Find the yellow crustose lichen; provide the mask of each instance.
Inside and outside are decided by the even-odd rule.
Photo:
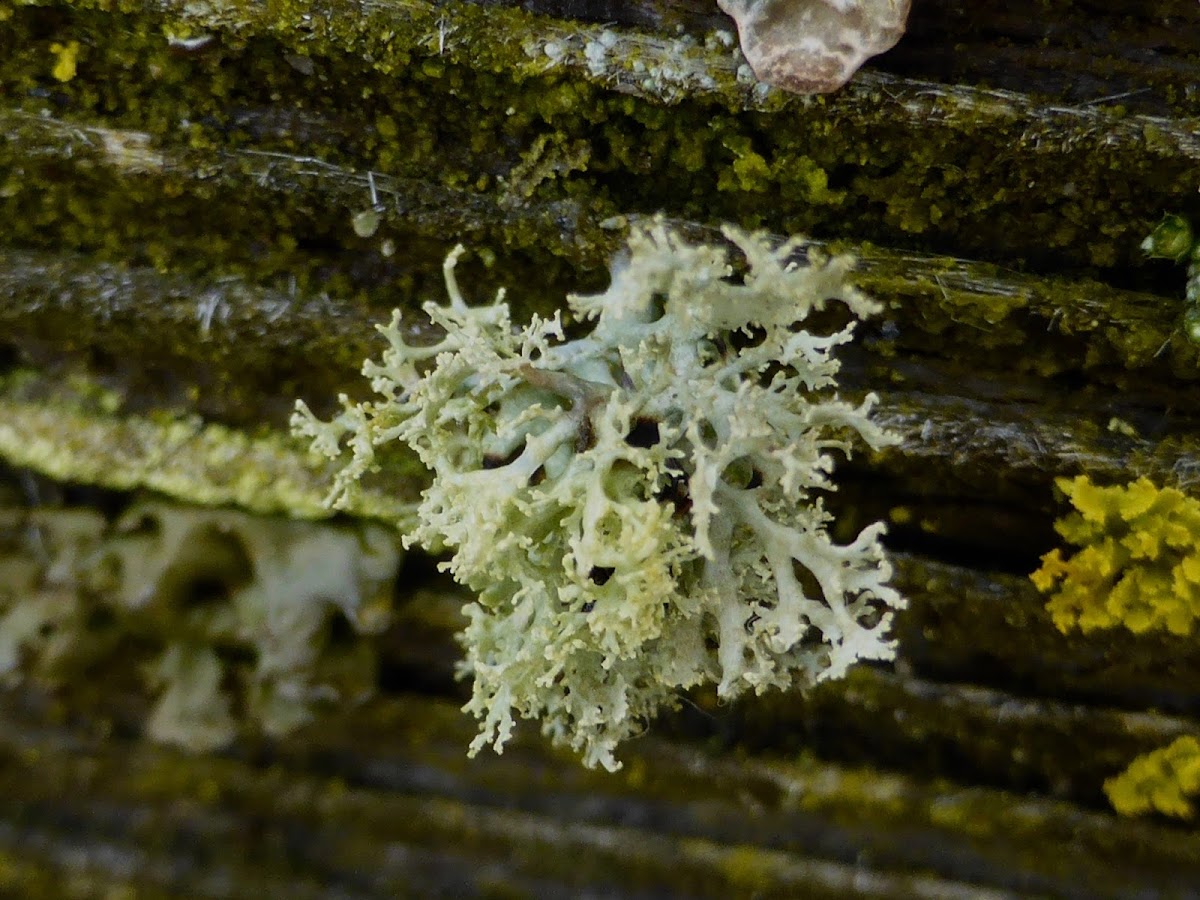
[[[1193,817],[1195,810],[1187,795],[1200,795],[1200,739],[1185,734],[1167,746],[1137,757],[1124,772],[1104,782],[1104,789],[1115,810],[1123,815],[1133,816],[1153,812],[1189,819]]]
[[[300,404],[293,426],[331,457],[352,450],[331,500],[342,501],[375,462],[374,447],[399,439],[411,445],[434,474],[409,540],[453,552],[447,568],[479,597],[466,608],[464,673],[474,681],[467,709],[483,722],[472,750],[505,745],[518,717],[539,719],[549,737],[582,753],[586,764],[618,768],[613,749],[691,686],[714,682],[722,698],[840,677],[855,660],[891,658],[890,611],[904,603],[891,586],[878,523],[844,546],[830,540],[819,494],[830,489],[834,451],[845,453],[855,437],[877,448],[893,440],[868,418],[874,396],[852,405],[830,395],[838,365],[831,352],[850,339],[855,319],[878,308],[845,282],[848,259],[795,261],[796,243],[774,248],[765,239],[727,229],[750,269],[735,279],[725,247],[691,246],[660,223],[631,235],[629,256],[617,264],[607,292],[567,298],[572,314],[591,329],[568,341],[559,315],[514,328],[507,303],[467,307],[452,276],[457,252],[446,261],[449,305],[426,304],[425,311],[445,335],[434,345],[412,345],[398,315],[382,331],[390,344],[381,361],[363,368],[379,396],[323,423]],[[835,304],[843,308],[842,327],[820,334],[802,328],[809,313]]]
[[[1136,633],[1162,629],[1177,635],[1191,635],[1200,616],[1200,502],[1173,488],[1158,488],[1145,477],[1125,486],[1100,487],[1083,476],[1056,481],[1077,510],[1056,522],[1055,528],[1066,541],[1081,548],[1067,559],[1058,548],[1043,557],[1041,568],[1030,576],[1040,591],[1051,594],[1047,607],[1057,628],[1065,632],[1073,628],[1087,631],[1122,626]]]

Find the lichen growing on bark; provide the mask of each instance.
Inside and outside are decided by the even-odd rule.
[[[1077,510],[1057,521],[1054,527],[1063,538],[1080,549],[1067,559],[1058,548],[1043,556],[1041,567],[1030,576],[1039,590],[1051,594],[1047,606],[1057,627],[1065,632],[1075,628],[1085,631],[1122,626],[1136,633],[1162,629],[1177,635],[1191,635],[1200,616],[1200,502],[1173,488],[1158,488],[1146,477],[1124,486],[1101,487],[1084,475],[1055,482]]]
[[[1178,738],[1169,745],[1136,758],[1125,771],[1105,782],[1104,791],[1119,814],[1130,816],[1156,812],[1179,818],[1192,819],[1196,811],[1189,797],[1200,794],[1200,740],[1193,736],[1186,735]]]
[[[452,274],[460,249],[446,260],[449,305],[426,304],[425,310],[445,336],[433,345],[411,345],[398,311],[382,331],[390,344],[381,361],[363,366],[379,399],[351,404],[331,422],[318,421],[301,402],[293,426],[330,457],[353,451],[330,496],[343,502],[375,464],[375,446],[407,441],[435,475],[408,541],[451,550],[450,572],[480,595],[467,608],[465,671],[475,688],[467,709],[483,721],[473,752],[489,744],[502,750],[519,717],[540,719],[546,735],[583,753],[585,764],[618,768],[614,749],[687,688],[712,681],[724,698],[838,678],[858,659],[891,659],[895,644],[887,637],[893,609],[903,606],[880,542],[883,524],[869,525],[844,547],[830,539],[820,493],[832,489],[833,452],[847,453],[856,439],[878,449],[893,439],[869,419],[874,396],[855,406],[829,396],[839,366],[831,352],[851,339],[856,320],[879,307],[846,283],[850,258],[794,260],[795,242],[774,248],[763,238],[727,228],[749,268],[736,278],[724,247],[689,245],[659,222],[631,234],[629,256],[614,266],[611,286],[600,295],[568,297],[570,310],[591,332],[567,341],[560,313],[515,329],[502,294],[490,307],[466,306]],[[807,330],[818,313],[835,323]]]
[[[391,584],[400,561],[394,535],[379,525],[344,527],[251,516],[237,511],[176,507],[158,501],[132,504],[112,526],[98,511],[44,508],[28,513],[0,508],[0,570],[6,575],[0,590],[0,680],[11,684],[28,678],[48,685],[69,685],[93,678],[96,671],[137,661],[141,684],[157,698],[144,723],[150,738],[196,750],[210,750],[228,743],[243,727],[273,735],[287,734],[310,719],[317,708],[358,704],[375,689],[375,651],[366,640],[333,640],[342,623],[351,634],[377,634],[388,623]]]

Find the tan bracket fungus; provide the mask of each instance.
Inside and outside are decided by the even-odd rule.
[[[843,86],[866,60],[893,47],[904,33],[911,0],[718,0],[719,7],[734,19],[737,25],[742,52],[759,80],[789,91],[808,94],[830,92]]]

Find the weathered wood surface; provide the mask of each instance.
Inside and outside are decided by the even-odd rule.
[[[1180,332],[1182,269],[1141,259],[1137,244],[1164,212],[1200,213],[1200,8],[1190,1],[1055,4],[916,2],[909,36],[837,96],[787,99],[744,78],[714,5],[697,2],[250,2],[0,3],[0,454],[9,467],[3,501],[55,511],[85,506],[115,520],[138,487],[190,502],[317,518],[329,473],[283,434],[293,398],[328,407],[337,391],[362,391],[357,366],[378,346],[370,323],[440,294],[440,258],[459,239],[474,248],[461,282],[479,300],[506,283],[521,311],[551,309],[567,290],[596,287],[629,222],[660,211],[697,235],[730,220],[857,253],[861,284],[888,307],[845,355],[847,392],[881,394],[880,418],[904,437],[899,448],[843,467],[837,505],[846,528],[887,516],[910,609],[896,626],[902,653],[895,667],[863,669],[806,697],[764,697],[725,709],[700,693],[631,748],[621,775],[590,774],[527,737],[502,757],[464,758],[473,725],[455,711],[456,595],[424,559],[410,559],[396,583],[397,623],[378,640],[378,697],[277,741],[247,731],[226,753],[188,757],[141,737],[150,697],[117,658],[75,683],[25,684],[0,698],[0,886],[15,896],[629,896],[1200,896],[1200,836],[1193,826],[1115,817],[1099,787],[1133,757],[1200,728],[1200,644],[1194,638],[1060,635],[1025,576],[1055,542],[1053,477],[1086,472],[1107,481],[1140,474],[1195,492],[1200,465],[1198,352]],[[401,454],[351,512],[380,520],[404,518],[420,486],[419,468]],[[31,521],[5,518],[4,549],[28,548]],[[360,236],[351,220],[377,202],[379,228]]]

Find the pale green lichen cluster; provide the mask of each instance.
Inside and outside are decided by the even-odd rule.
[[[381,361],[363,367],[380,399],[346,407],[330,424],[317,420],[301,402],[293,425],[327,455],[353,450],[330,499],[342,503],[374,463],[374,447],[397,440],[410,443],[434,474],[409,541],[453,551],[448,570],[477,593],[462,640],[475,693],[466,708],[483,722],[472,753],[490,743],[499,751],[512,734],[515,716],[540,719],[547,736],[582,753],[585,763],[615,769],[614,749],[689,687],[714,681],[722,698],[840,677],[855,660],[891,658],[890,611],[904,602],[886,583],[892,571],[880,543],[882,524],[871,525],[842,547],[825,532],[830,517],[817,495],[829,489],[834,456],[857,438],[878,449],[892,439],[868,419],[874,396],[856,405],[828,396],[838,364],[831,354],[877,306],[845,283],[849,259],[794,261],[797,243],[774,248],[764,238],[726,229],[749,265],[743,278],[734,277],[726,248],[690,245],[658,223],[631,235],[629,256],[616,265],[610,287],[600,295],[568,297],[569,310],[592,330],[566,341],[560,314],[515,329],[504,301],[473,309],[465,304],[452,275],[458,250],[445,263],[450,304],[424,306],[444,336],[433,345],[411,344],[398,313],[382,331],[390,344]],[[817,310],[841,317],[828,333],[811,333],[800,326]]]

